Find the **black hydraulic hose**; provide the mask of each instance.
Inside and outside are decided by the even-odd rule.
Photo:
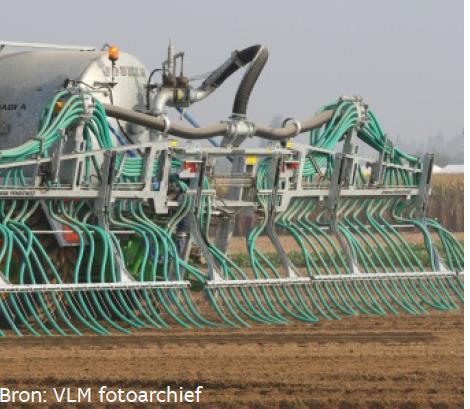
[[[254,60],[257,55],[259,50],[261,49],[261,45],[255,45],[246,48],[240,51],[235,50],[229,59],[217,69],[201,84],[200,89],[215,88],[219,87],[224,81],[240,68],[244,66]]]
[[[246,53],[253,61],[244,76],[239,86],[236,94],[232,111],[233,115],[242,117],[246,116],[248,103],[253,89],[259,76],[267,61],[270,53],[266,47],[258,46],[254,46],[243,51],[250,51]],[[256,53],[253,57],[252,53]]]
[[[222,123],[214,124],[206,127],[196,128],[185,127],[178,124],[170,124],[169,128],[165,129],[167,125],[162,117],[157,117],[137,112],[124,108],[115,106],[108,104],[104,104],[105,109],[108,116],[160,131],[164,131],[171,135],[187,139],[206,139],[215,136],[224,136],[227,132],[227,123]],[[300,129],[292,122],[285,127],[281,128],[272,128],[261,125],[254,124],[254,136],[258,136],[265,139],[281,141],[296,136],[302,132],[306,132],[310,130],[321,126],[330,120],[333,114],[333,110],[328,110],[300,122]]]
[[[259,45],[253,45],[242,50],[233,52],[229,59],[211,74],[201,85],[197,90],[200,93],[205,97],[216,89],[229,77],[240,68],[250,63],[252,63],[245,74],[238,88],[234,102],[233,109],[233,115],[240,116],[245,116],[250,95],[257,80],[268,58],[269,53],[266,47]]]

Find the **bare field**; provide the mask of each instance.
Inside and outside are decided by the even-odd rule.
[[[357,317],[334,321],[324,321],[314,325],[266,326],[240,330],[192,330],[144,331],[133,336],[46,338],[5,338],[0,340],[0,385],[9,387],[49,390],[53,387],[106,385],[132,389],[158,389],[169,384],[191,388],[204,385],[203,403],[197,407],[212,408],[336,408],[341,409],[364,408],[370,409],[391,408],[409,409],[413,408],[453,409],[463,407],[463,310],[452,313],[434,313],[424,316]]]
[[[463,408],[463,347],[463,310],[450,313],[433,312],[419,317],[406,315],[381,317],[363,316],[308,325],[297,323],[287,326],[255,326],[249,329],[187,330],[181,329],[141,331],[131,335],[38,338],[32,337],[0,339],[0,385],[17,389],[44,389],[50,397],[54,387],[93,387],[95,392],[100,385],[131,390],[164,388],[168,385],[193,389],[200,385],[204,387],[201,404],[163,407],[299,409],[314,408],[331,409],[452,409]],[[234,236],[229,251],[235,254],[245,252],[244,238]],[[273,251],[267,237],[261,236],[257,244],[262,251]],[[282,236],[282,244],[287,250],[296,249],[297,245],[290,237]],[[419,234],[406,233],[407,239],[414,243],[423,239]],[[103,407],[96,403],[78,407]],[[458,239],[463,240],[463,233],[456,233]],[[49,407],[64,407],[52,402]],[[122,404],[108,407],[127,408]]]
[[[246,237],[234,236],[231,240],[229,248],[229,253],[233,254],[246,252]],[[299,247],[292,236],[288,235],[280,236],[282,245],[287,252],[291,250],[299,250]],[[272,244],[267,236],[261,235],[257,241],[257,248],[263,252],[275,251]],[[423,238],[422,234],[413,232],[402,232],[403,237],[405,237],[408,242],[414,244],[423,243]],[[463,240],[464,236],[464,232],[455,232],[453,234],[457,240]],[[432,236],[435,241],[438,242],[438,237],[433,232]]]

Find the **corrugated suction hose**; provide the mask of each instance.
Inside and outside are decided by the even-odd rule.
[[[240,116],[245,116],[247,111],[248,102],[255,84],[267,61],[269,56],[269,52],[267,48],[263,46],[258,45],[247,48],[239,53],[239,57],[243,62],[252,60],[252,63],[246,72],[239,86],[236,94],[232,111],[233,115]]]

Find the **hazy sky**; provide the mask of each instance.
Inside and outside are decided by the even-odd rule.
[[[463,0],[388,0],[269,1],[243,0],[231,1],[97,1],[82,0],[73,2],[51,0],[33,1],[17,0],[3,3],[1,13],[0,40],[46,42],[100,46],[106,42],[116,44],[141,59],[149,69],[159,65],[164,58],[169,36],[177,48],[186,51],[186,74],[190,76],[214,69],[227,58],[230,52],[257,43],[263,43],[271,50],[270,59],[253,93],[248,112],[250,118],[267,123],[277,114],[302,118],[309,115],[322,105],[335,100],[343,93],[363,95],[389,135],[418,140],[439,133],[453,136],[463,129]],[[224,118],[230,113],[235,91],[241,76],[237,74],[208,99],[195,106],[192,111],[199,121],[207,124]]]

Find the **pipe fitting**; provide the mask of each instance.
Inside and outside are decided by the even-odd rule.
[[[291,117],[287,118],[283,121],[282,126],[284,128],[288,126],[291,122],[295,127],[296,129],[295,134],[292,135],[292,137],[296,137],[297,136],[301,133],[302,129],[302,126],[299,120],[294,119],[296,118],[289,118]]]
[[[239,51],[232,52],[230,57],[220,66],[209,75],[199,87],[195,89],[188,86],[185,88],[177,88],[176,83],[172,86],[164,86],[159,89],[156,97],[152,114],[157,115],[163,113],[166,106],[175,106],[185,104],[189,105],[199,101],[207,97],[213,92],[230,76],[240,68],[251,63],[244,76],[238,88],[233,105],[232,114],[245,118],[248,103],[251,93],[256,82],[268,59],[269,53],[266,47],[259,45],[255,45]],[[185,94],[180,98],[181,92]]]
[[[93,98],[88,92],[84,93],[81,90],[80,93],[82,96],[83,110],[83,114],[79,118],[83,121],[88,121],[94,113],[95,103]]]
[[[165,114],[161,114],[157,117],[162,119],[164,123],[164,127],[162,131],[160,132],[163,134],[167,134],[168,132],[171,128],[171,122],[170,118],[166,115]]]
[[[158,90],[152,111],[151,111],[153,115],[158,116],[164,113],[164,110],[167,105],[174,100],[174,93],[173,88],[163,87]]]
[[[224,147],[231,146],[239,146],[246,138],[250,138],[254,136],[256,130],[255,125],[251,122],[237,116],[233,116],[227,121],[222,121],[220,122],[226,124],[226,132],[220,145]]]
[[[103,104],[108,116],[160,131],[164,130],[164,124],[162,119],[134,111],[128,109],[107,104]],[[181,137],[187,139],[205,139],[216,136],[227,135],[227,122],[224,123],[219,123],[200,128],[189,128],[176,124],[172,124],[168,133],[174,136]],[[254,136],[258,136],[267,139],[278,141],[287,139],[295,134],[297,128],[292,123],[283,128],[273,128],[257,124],[253,124],[254,130]],[[320,127],[326,123],[332,118],[334,111],[328,110],[306,119],[301,122],[302,133],[312,129]]]
[[[361,101],[356,101],[355,104],[357,112],[357,119],[355,127],[358,131],[360,129],[367,123],[368,119],[368,105],[362,102],[362,98]]]

